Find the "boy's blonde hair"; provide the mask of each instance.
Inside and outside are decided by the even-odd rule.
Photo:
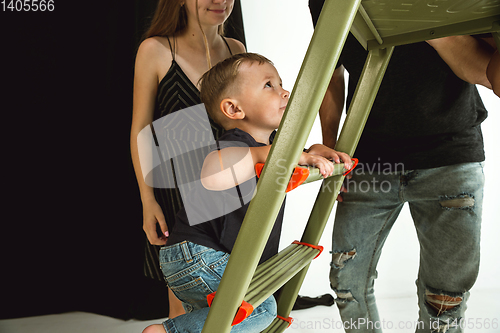
[[[224,127],[224,123],[225,117],[220,108],[220,104],[223,99],[229,97],[228,94],[234,92],[236,82],[241,64],[249,62],[251,63],[256,62],[260,65],[266,63],[273,64],[270,60],[263,56],[255,53],[241,53],[232,56],[218,63],[202,76],[200,80],[200,96],[201,100],[205,105],[207,111],[210,116],[215,122]]]

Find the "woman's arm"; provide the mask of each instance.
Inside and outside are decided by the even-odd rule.
[[[146,184],[144,178],[139,157],[139,150],[137,138],[141,130],[150,124],[153,120],[154,109],[158,83],[158,73],[156,65],[162,46],[157,40],[151,38],[146,40],[141,44],[137,53],[135,67],[133,99],[133,111],[130,142],[132,160],[139,188],[141,199],[143,206],[143,228],[150,243],[156,245],[164,245],[166,242],[166,237],[158,237],[156,230],[156,224],[159,224],[163,234],[168,231],[163,213],[154,196],[153,188]],[[141,147],[141,152],[147,153],[148,147]],[[143,165],[144,168],[147,169],[147,165]]]

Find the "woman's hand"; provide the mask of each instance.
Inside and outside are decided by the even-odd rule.
[[[143,203],[143,229],[149,241],[153,245],[165,245],[167,241],[168,233],[168,229],[163,212],[156,200],[151,200],[151,201]],[[158,234],[156,225],[159,224],[162,234],[160,237]]]

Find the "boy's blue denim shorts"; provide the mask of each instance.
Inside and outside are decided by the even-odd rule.
[[[160,253],[160,265],[166,281],[169,287],[179,300],[181,300],[185,309],[186,313],[208,306],[206,297],[217,289],[229,258],[229,254],[224,252],[220,251],[190,242],[184,240],[184,242],[161,248]]]
[[[216,291],[218,287],[230,256],[230,254],[187,241],[161,248],[160,253],[160,266],[168,286],[182,303],[187,314],[171,319],[167,319],[163,325],[167,333],[184,332],[201,332],[209,311],[207,296]],[[251,315],[239,324],[232,327],[231,332],[261,332],[276,318],[276,300],[271,296],[253,310]]]

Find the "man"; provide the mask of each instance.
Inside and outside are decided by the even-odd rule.
[[[394,51],[355,154],[360,163],[351,180],[345,182],[346,191],[339,199],[333,233],[330,281],[343,322],[352,322],[360,324],[345,328],[347,332],[382,332],[374,295],[374,280],[377,275],[376,267],[385,241],[404,204],[408,202],[420,244],[420,264],[417,285],[420,325],[418,332],[444,331],[449,332],[461,332],[460,321],[464,314],[469,292],[477,277],[479,265],[479,245],[484,177],[483,172],[484,151],[480,124],[488,116],[474,83],[492,88],[485,74],[492,52],[491,48],[485,48],[482,41],[470,36],[456,36],[396,47]],[[368,54],[351,33],[347,40],[319,112],[325,146],[334,147],[344,102],[344,68],[349,72],[347,107],[349,105]],[[324,0],[310,0],[309,4],[314,23],[316,25]]]

